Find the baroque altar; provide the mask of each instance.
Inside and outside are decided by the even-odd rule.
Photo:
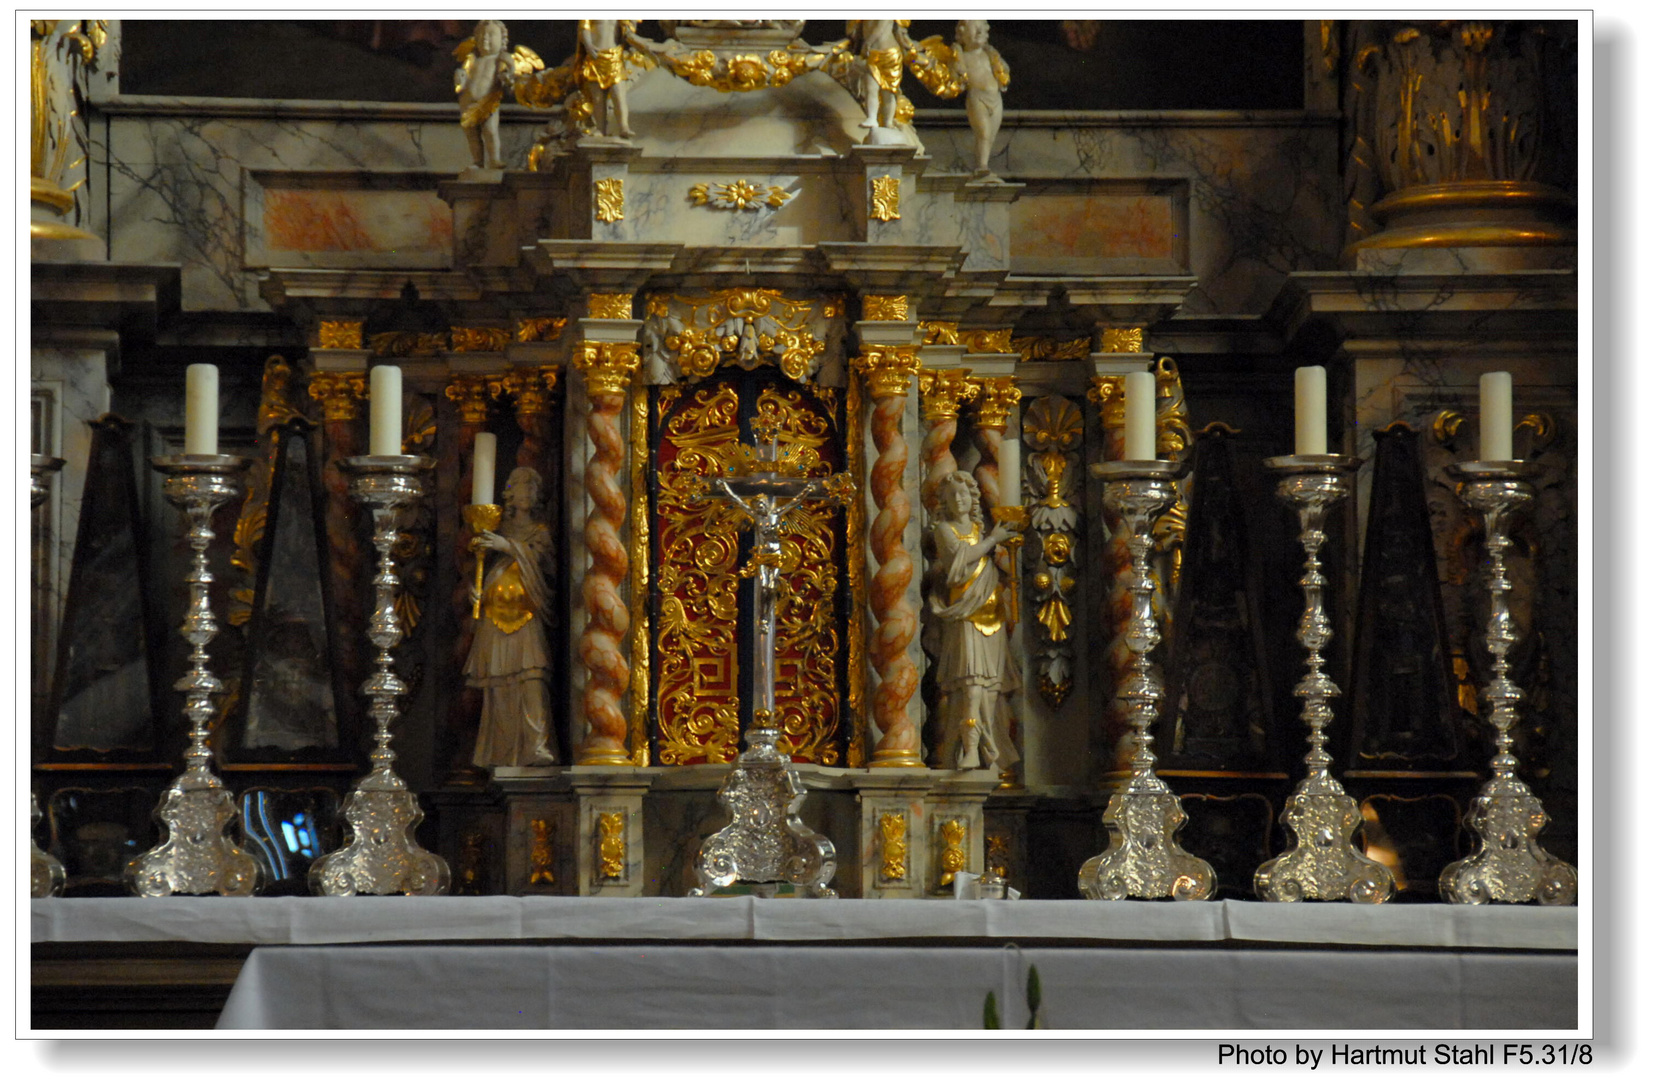
[[[1330,365],[1336,451],[1363,459],[1329,532],[1330,669],[1344,694],[1326,756],[1349,790],[1361,844],[1420,897],[1469,843],[1458,829],[1483,773],[1480,688],[1509,662],[1481,642],[1480,525],[1457,503],[1446,466],[1467,452],[1477,374],[1499,366],[1518,371],[1520,450],[1538,463],[1539,503],[1512,556],[1520,637],[1509,658],[1535,717],[1513,735],[1542,771],[1548,811],[1574,797],[1573,541],[1574,269],[1567,196],[1510,162],[1450,175],[1379,166],[1339,141],[1341,79],[1379,93],[1424,60],[1366,24],[1305,28],[1306,106],[1289,116],[1112,116],[1075,130],[1001,108],[1018,74],[975,20],[917,40],[902,20],[859,20],[839,40],[805,41],[798,21],[584,21],[569,58],[542,57],[487,20],[454,49],[456,100],[442,107],[296,108],[304,168],[262,147],[282,133],[241,106],[125,99],[47,32],[48,57],[110,121],[99,154],[123,163],[84,214],[86,237],[40,235],[34,284],[42,415],[58,418],[37,452],[70,460],[44,509],[36,754],[52,848],[90,889],[145,830],[147,798],[184,742],[165,688],[185,665],[172,614],[187,556],[157,539],[158,494],[118,482],[124,466],[178,451],[167,379],[187,359],[225,365],[226,440],[252,461],[245,496],[216,518],[212,603],[223,613],[213,747],[270,884],[302,892],[306,867],[339,843],[345,793],[370,760],[368,615],[378,605],[400,620],[398,760],[427,817],[420,835],[460,894],[684,896],[702,844],[729,821],[716,796],[752,731],[769,730],[802,790],[801,826],[832,844],[842,898],[952,898],[957,876],[995,873],[1029,896],[1074,896],[1075,873],[1106,843],[1102,816],[1148,736],[1188,826],[1180,843],[1213,863],[1220,898],[1251,895],[1254,870],[1285,847],[1275,823],[1298,779],[1296,537],[1257,463],[1288,448],[1284,374],[1299,360]],[[758,551],[739,511],[699,495],[706,480],[733,473],[760,427],[813,479],[846,474],[851,497],[794,508],[773,550]],[[1154,374],[1154,455],[1187,464],[1139,558],[1094,466],[1126,457],[1125,376]],[[432,459],[423,493],[377,534],[342,464],[369,453],[370,367],[400,370],[400,454]],[[104,668],[68,656],[99,608],[95,559],[75,588],[77,530],[140,567],[101,595],[139,644],[102,641]],[[754,597],[761,577],[774,578],[774,714],[757,716]],[[1536,87],[1507,71],[1524,55],[1505,28],[1479,47],[1497,51],[1490,78],[1524,116]],[[172,232],[146,225],[172,175],[213,193]],[[1152,663],[1166,678],[1158,714],[1137,717],[1122,688]],[[1383,110],[1351,120],[1379,146],[1424,135]],[[88,713],[104,670],[119,670],[120,729]],[[1421,239],[1432,192],[1458,213],[1446,241]],[[205,175],[191,109],[234,163]],[[1133,654],[1134,619],[1166,628],[1154,657]],[[376,595],[375,568],[388,551],[401,591]]]

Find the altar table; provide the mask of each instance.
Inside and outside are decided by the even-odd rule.
[[[456,897],[260,898],[32,900],[34,942],[163,941],[254,945],[219,1020],[219,1028],[354,1029],[968,1029],[981,1027],[985,995],[994,990],[1006,1027],[1022,1027],[1025,972],[1037,965],[1043,989],[1042,1021],[1050,1028],[1242,1031],[1283,1029],[1431,1031],[1516,1030],[1562,1034],[1577,1029],[1577,908],[1392,905],[1042,901],[667,899]]]

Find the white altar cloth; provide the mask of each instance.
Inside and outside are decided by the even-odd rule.
[[[979,1028],[986,992],[995,990],[1007,1027],[1020,1027],[1026,966],[1039,965],[1048,1027],[1112,1030],[1521,1030],[1562,1035],[1577,1029],[1577,909],[1492,906],[1045,901],[670,899],[466,897],[251,898],[177,897],[33,900],[30,907],[34,942],[225,942],[254,945],[219,1021],[220,1028],[454,1030]]]
[[[293,897],[236,899],[217,897],[32,899],[31,929],[34,942],[107,941],[176,941],[265,945],[318,945],[353,943],[605,940],[728,942],[982,940],[1001,942],[1234,943],[1449,949],[1577,950],[1577,909],[1518,906],[1278,904],[1248,901],[1170,902],[879,900],[768,900],[756,898],[396,897]]]

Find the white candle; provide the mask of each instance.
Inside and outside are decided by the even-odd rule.
[[[1301,456],[1327,454],[1327,397],[1325,368],[1318,365],[1297,368],[1295,374],[1295,454]]]
[[[475,436],[473,455],[472,484],[472,504],[492,504],[494,500],[494,487],[496,464],[497,437],[491,433],[483,432]]]
[[[1490,372],[1480,377],[1479,461],[1511,461],[1513,456],[1512,381],[1510,372]]]
[[[186,388],[184,454],[193,455],[216,455],[218,450],[219,403],[218,368],[210,364],[190,364],[186,371]]]
[[[396,365],[380,365],[372,368],[370,374],[370,425],[369,454],[376,456],[400,455],[402,451],[402,372]]]
[[[1147,371],[1134,371],[1126,374],[1124,400],[1126,428],[1125,461],[1147,461],[1156,459],[1155,418],[1156,388],[1154,373]]]
[[[1020,475],[1020,442],[1016,437],[1006,436],[1001,440],[998,462],[1000,506],[1017,506],[1022,505]]]

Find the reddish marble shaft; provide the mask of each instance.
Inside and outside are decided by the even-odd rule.
[[[1000,448],[1003,437],[1003,430],[978,424],[973,431],[973,440],[979,451],[979,461],[974,470],[974,475],[981,493],[985,518],[989,517],[992,508],[1001,505],[999,464]]]
[[[906,395],[889,395],[876,398],[871,429],[877,457],[871,471],[870,484],[877,514],[870,527],[870,548],[879,567],[871,582],[870,605],[877,623],[869,654],[880,680],[873,696],[874,719],[881,736],[874,750],[872,764],[923,766],[918,733],[908,713],[908,705],[919,685],[919,670],[907,654],[917,628],[917,613],[906,596],[913,576],[913,563],[904,545],[904,534],[911,516],[911,504],[903,483],[909,454],[901,426],[907,402]]]
[[[629,611],[619,587],[629,571],[629,560],[621,532],[628,506],[618,480],[626,456],[619,417],[626,400],[624,393],[594,393],[586,431],[594,449],[586,468],[586,487],[592,504],[583,535],[592,560],[581,587],[587,623],[579,641],[579,657],[589,673],[582,702],[588,731],[577,752],[577,764],[627,764],[626,742],[627,718],[621,706],[632,674],[622,646],[630,626]]]
[[[925,467],[925,474],[921,491],[922,506],[929,508],[936,489],[942,478],[958,470],[958,463],[952,452],[952,444],[957,432],[957,414],[941,412],[926,415],[928,424],[922,445],[922,461]]]

